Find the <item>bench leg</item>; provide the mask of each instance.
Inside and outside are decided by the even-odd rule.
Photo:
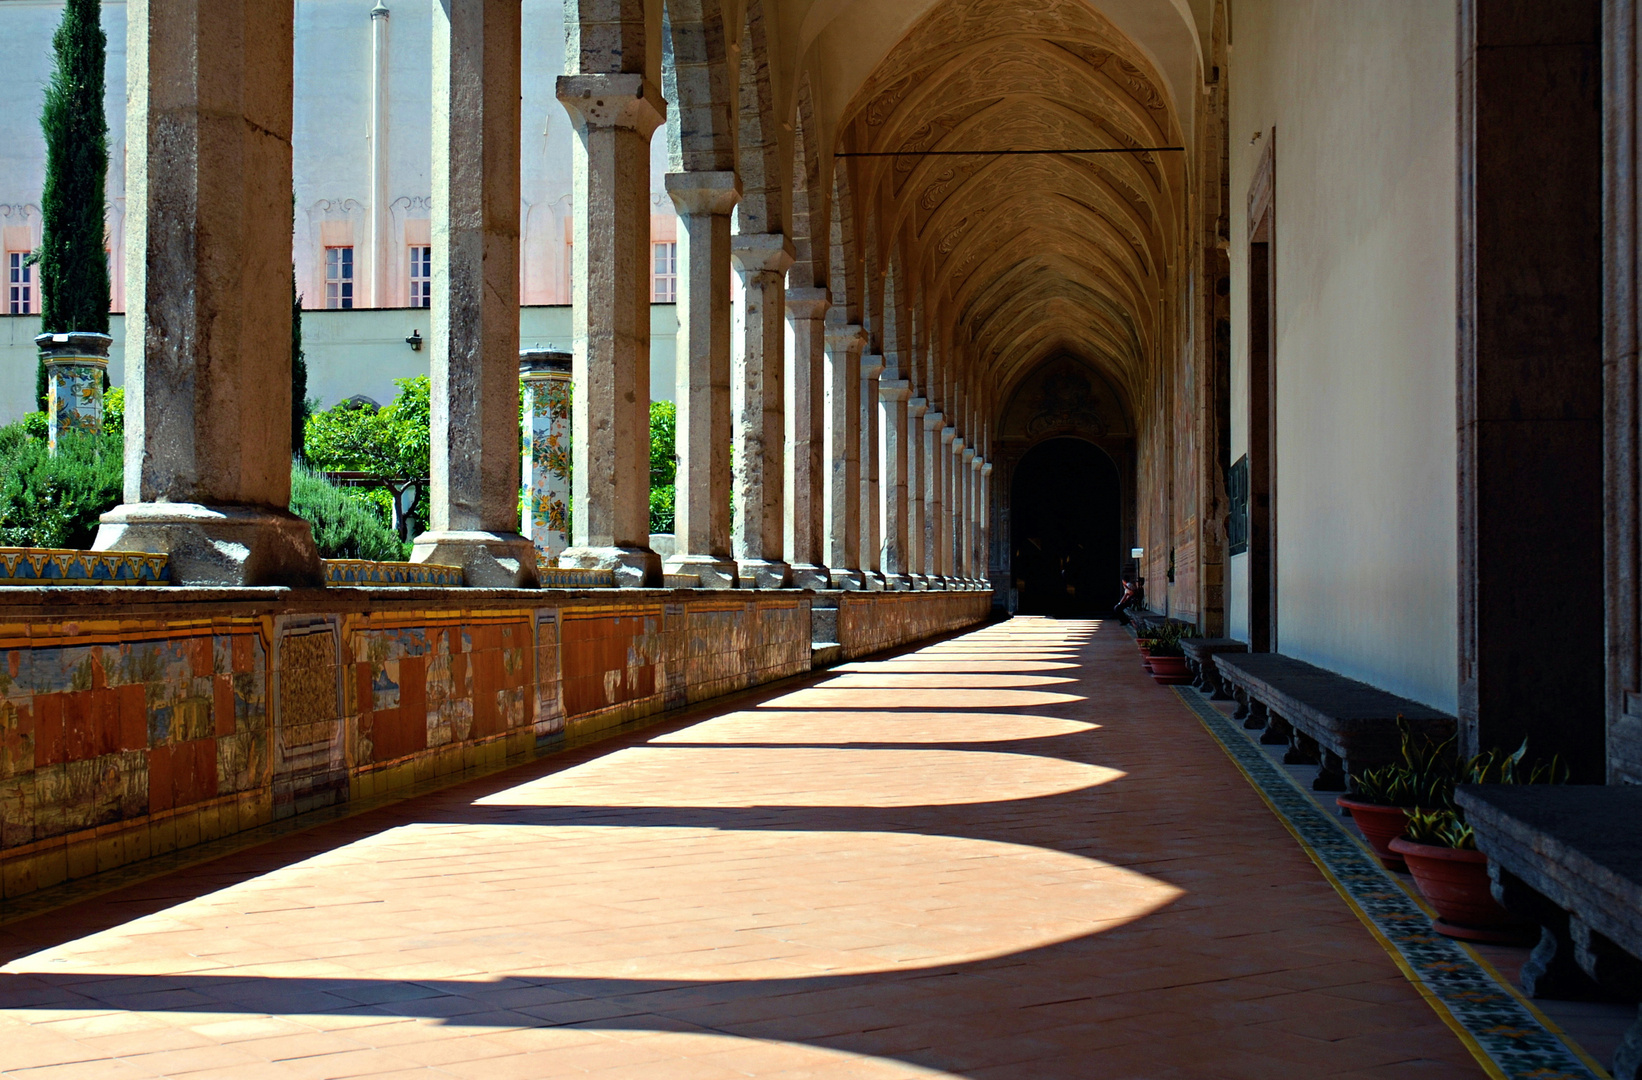
[[[1642,1012],[1639,1012],[1639,1017],[1627,1030],[1614,1056],[1610,1071],[1615,1080],[1642,1080]]]
[[[1337,755],[1325,750],[1321,752],[1321,769],[1317,777],[1313,780],[1312,790],[1322,792],[1343,792],[1347,790],[1348,784],[1344,763]]]
[[[1246,692],[1239,688],[1234,688],[1233,695],[1238,704],[1232,716],[1232,720],[1245,721],[1250,718],[1251,702]],[[1251,725],[1245,724],[1245,728]]]
[[[1249,698],[1244,710],[1246,717],[1242,726],[1247,730],[1263,730],[1267,725],[1269,714],[1267,707],[1259,701]]]
[[[1264,745],[1283,745],[1290,742],[1291,730],[1287,722],[1275,714],[1269,714],[1269,719],[1259,740]]]
[[[1492,859],[1488,866],[1493,898],[1510,912],[1541,925],[1541,938],[1520,971],[1520,984],[1530,997],[1560,1000],[1594,1000],[1606,996],[1579,964],[1567,913]]]
[[[1289,741],[1289,749],[1282,760],[1285,765],[1310,765],[1319,763],[1319,748],[1315,740],[1301,732],[1293,731]]]
[[[1211,691],[1211,700],[1227,700],[1232,698],[1223,681],[1215,674],[1209,674],[1208,679]]]

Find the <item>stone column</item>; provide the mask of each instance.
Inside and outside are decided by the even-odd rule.
[[[533,542],[539,566],[557,567],[559,556],[569,544],[571,416],[572,387],[571,380],[572,354],[563,352],[529,350],[521,353],[520,366],[523,400],[522,480],[525,491],[524,534]]]
[[[944,521],[943,502],[945,491],[943,466],[947,455],[943,441],[945,418],[939,411],[931,411],[924,416],[924,571],[931,589],[945,588],[942,550],[944,539]]]
[[[792,245],[782,234],[750,234],[732,238],[732,256],[744,288],[744,335],[740,358],[733,364],[731,393],[735,443],[739,449],[734,480],[735,526],[731,536],[738,577],[743,587],[782,588],[790,581],[790,570],[783,557],[784,408],[785,330],[784,273],[793,261]]]
[[[560,557],[560,566],[614,569],[618,586],[660,585],[661,560],[649,546],[649,502],[650,136],[665,116],[665,104],[657,88],[640,74],[583,74],[559,77],[556,93],[569,112],[577,136],[573,149],[574,212],[573,277],[574,404],[572,547]]]
[[[963,443],[955,427],[947,427],[942,431],[943,457],[943,522],[942,573],[951,588],[961,585],[962,571],[957,558],[958,542],[961,525],[959,470]]]
[[[103,515],[94,549],[168,552],[173,582],[202,585],[323,585],[324,580],[309,524],[290,514],[290,280],[293,66],[293,0],[221,0],[187,5],[131,0],[127,7],[127,329],[124,503]]]
[[[874,591],[882,591],[885,587],[882,562],[881,531],[879,387],[880,378],[884,369],[883,356],[875,354],[862,356],[861,364],[859,453],[861,478],[860,489],[860,553],[864,587]]]
[[[430,316],[431,488],[429,531],[415,538],[411,561],[462,566],[467,586],[534,587],[538,582],[535,548],[519,532],[519,384],[516,365],[519,353],[520,123],[520,6],[507,0],[451,0],[433,6],[433,183],[432,190],[433,302]]]
[[[906,450],[906,529],[905,548],[907,573],[910,588],[921,591],[928,588],[924,536],[926,516],[924,502],[924,492],[926,485],[923,444],[923,418],[928,408],[927,398],[913,397],[907,401]]]
[[[988,461],[983,463],[981,470],[981,503],[980,508],[981,552],[981,574],[985,585],[991,587],[991,549],[990,545],[992,512],[991,491],[991,478],[994,464]]]
[[[884,534],[882,570],[887,588],[903,591],[910,587],[907,545],[908,469],[907,424],[907,401],[911,393],[908,380],[880,380],[879,388],[883,425],[883,480]]]
[[[786,398],[784,484],[787,510],[783,543],[792,568],[792,586],[799,588],[823,589],[832,587],[824,546],[823,514],[825,506],[826,474],[823,470],[825,431],[825,336],[824,317],[829,305],[827,290],[816,288],[787,289],[786,312],[793,339],[786,380]]]
[[[975,486],[975,461],[976,453],[973,446],[966,446],[962,452],[959,473],[961,488],[960,506],[964,524],[960,534],[961,551],[960,557],[963,576],[972,584],[976,578],[975,557],[976,508],[978,501]]]
[[[864,329],[857,325],[829,327],[826,336],[826,419],[823,458],[828,479],[823,519],[826,531],[825,549],[833,588],[857,590],[865,587],[860,568],[860,529],[861,483],[859,434],[860,420],[860,357],[867,338]]]
[[[982,576],[980,566],[980,543],[979,538],[981,523],[979,472],[984,460],[977,456],[972,446],[965,451],[967,488],[966,511],[968,526],[965,536],[967,553],[968,575],[972,582],[978,582]]]
[[[731,268],[730,215],[741,194],[734,172],[668,173],[665,184],[679,214],[679,274],[676,401],[677,411],[676,552],[665,561],[666,572],[696,576],[705,588],[734,588],[739,582],[730,549],[731,330],[729,293]]]

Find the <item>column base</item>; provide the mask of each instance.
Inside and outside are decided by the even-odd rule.
[[[827,567],[815,564],[793,564],[790,569],[790,579],[791,587],[800,589],[823,590],[831,588],[831,575]]]
[[[792,569],[785,562],[750,559],[737,561],[737,573],[742,587],[758,589],[779,589],[788,587],[793,575]]]
[[[699,579],[699,587],[709,589],[729,589],[739,587],[737,564],[733,560],[704,555],[676,555],[665,560],[663,564],[663,574],[691,575]]]
[[[911,591],[912,585],[908,575],[891,573],[884,575],[884,584],[886,591]]]
[[[830,588],[845,591],[862,591],[864,587],[861,572],[857,570],[833,568],[830,572]]]
[[[168,554],[172,582],[179,585],[323,587],[326,579],[309,523],[287,511],[245,506],[211,506],[189,503],[141,503],[120,505],[101,516],[92,551],[138,551]]]
[[[611,569],[614,573],[616,587],[623,588],[659,587],[662,579],[662,559],[652,549],[637,547],[572,547],[561,553],[558,566],[566,568],[585,569]]]
[[[864,591],[874,592],[879,591],[886,591],[886,584],[882,575],[874,571],[862,571],[862,586]]]
[[[539,586],[535,548],[533,543],[522,535],[474,530],[447,530],[420,534],[413,541],[412,562],[459,566],[463,568],[464,585],[471,588],[535,588]]]

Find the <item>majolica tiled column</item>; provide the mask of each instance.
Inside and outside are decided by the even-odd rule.
[[[650,136],[666,115],[660,92],[641,74],[582,74],[559,77],[556,93],[569,112],[577,135],[573,149],[574,213],[573,276],[574,404],[572,547],[560,557],[560,566],[614,569],[618,585],[634,587],[661,583],[661,560],[649,546]]]
[[[786,450],[783,474],[787,508],[785,522],[784,547],[791,564],[791,584],[798,588],[826,589],[832,587],[826,561],[824,517],[828,479],[823,467],[825,435],[825,314],[830,304],[825,288],[789,289],[786,294],[786,315],[794,337],[786,381]]]
[[[910,589],[923,590],[928,588],[925,555],[924,524],[926,519],[924,499],[925,484],[923,419],[928,409],[927,400],[921,396],[908,398],[906,409],[906,530],[905,547],[907,572]]]
[[[39,335],[34,339],[45,369],[48,390],[47,413],[49,450],[55,456],[60,436],[69,432],[96,434],[101,431],[103,410],[103,384],[108,368],[108,355],[112,339],[110,335],[98,332],[70,332]]]
[[[882,566],[880,480],[880,411],[878,387],[884,367],[882,355],[871,354],[862,356],[861,364],[859,453],[860,457],[860,556],[864,588],[879,591],[885,588]]]
[[[433,300],[430,318],[431,468],[429,531],[415,538],[412,561],[462,566],[467,586],[532,587],[538,582],[535,547],[519,533],[519,287],[521,30],[519,4],[505,0],[451,0],[433,6],[433,179],[432,192]]]
[[[732,257],[743,284],[745,314],[741,355],[732,368],[732,408],[735,444],[739,447],[734,476],[735,518],[731,542],[742,587],[782,588],[792,576],[783,555],[785,360],[785,302],[784,273],[793,261],[792,244],[781,234],[738,235],[732,239]]]
[[[907,555],[908,457],[907,439],[909,382],[902,379],[880,379],[878,391],[883,421],[883,472],[882,483],[884,515],[883,561],[881,567],[887,588],[905,591],[910,585]]]
[[[525,491],[524,532],[535,548],[539,566],[557,567],[559,556],[569,544],[570,469],[572,384],[571,380],[572,354],[529,349],[521,354],[520,368],[523,402],[522,480]]]
[[[94,548],[168,553],[173,582],[194,585],[322,585],[323,572],[308,524],[290,512],[290,259],[294,16],[292,0],[215,0],[208,4],[129,0],[127,12],[127,334],[124,502],[103,516]]]
[[[860,565],[860,375],[860,358],[867,338],[864,329],[857,325],[838,327],[829,327],[826,336],[826,421],[824,457],[827,478],[824,517],[826,533],[825,549],[833,589],[863,589]]]
[[[949,458],[943,438],[946,417],[939,411],[931,411],[924,416],[924,549],[924,572],[932,589],[944,588],[944,562],[942,551],[945,540],[943,503],[945,491],[945,462]]]
[[[663,564],[668,573],[696,576],[703,588],[733,588],[739,582],[730,548],[731,335],[730,316],[730,215],[741,193],[734,172],[688,172],[668,174],[665,183],[680,217],[676,403],[678,407],[677,426],[676,551]]]

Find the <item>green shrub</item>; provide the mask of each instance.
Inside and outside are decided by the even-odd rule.
[[[321,557],[397,561],[408,559],[408,546],[402,542],[367,493],[362,497],[351,494],[352,489],[339,488],[307,467],[298,465],[292,471],[291,512],[310,522]]]
[[[105,390],[103,404],[103,430],[123,433],[125,414],[125,393],[123,388],[114,388]]]
[[[0,545],[18,547],[89,548],[95,536],[100,515],[121,502],[123,477],[123,440],[119,432],[104,432],[96,436],[68,431],[60,438],[58,455],[51,456],[44,437],[31,435],[27,421],[0,429]]]

